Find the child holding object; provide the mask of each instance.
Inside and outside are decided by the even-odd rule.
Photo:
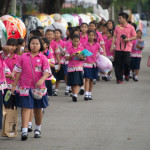
[[[27,140],[28,136],[28,124],[30,116],[30,112],[34,109],[35,123],[34,138],[39,138],[41,137],[41,133],[42,113],[42,108],[46,108],[48,105],[47,90],[45,86],[45,81],[51,74],[50,67],[47,58],[41,53],[39,52],[43,50],[43,46],[40,38],[36,37],[32,37],[29,41],[28,48],[30,52],[31,53],[25,53],[22,55],[20,60],[16,66],[15,65],[14,71],[16,71],[16,77],[13,85],[11,91],[14,92],[17,84],[20,79],[20,88],[19,86],[20,94],[20,103],[19,105],[22,109],[22,132],[21,139],[22,141]]]
[[[72,101],[75,102],[77,102],[77,96],[79,89],[79,87],[83,85],[83,60],[85,60],[85,58],[81,55],[79,55],[79,51],[80,52],[85,49],[79,44],[80,42],[80,37],[78,35],[74,35],[72,38],[72,45],[67,51],[66,56],[66,60],[70,61],[68,63],[68,86],[71,86],[73,95],[72,97]],[[75,57],[78,57],[78,60],[75,59]]]

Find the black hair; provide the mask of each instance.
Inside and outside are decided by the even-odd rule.
[[[82,23],[80,27],[83,25],[86,25],[87,27],[90,26],[86,23]]]
[[[134,28],[136,30],[137,29],[137,25],[135,23],[131,23],[131,24]]]
[[[18,38],[20,39],[17,39],[17,45],[21,45],[26,41],[22,38]]]
[[[101,26],[108,28],[107,26],[107,22],[106,24],[104,24]]]
[[[43,37],[42,40],[48,45],[50,45],[50,41],[45,37]]]
[[[53,32],[57,31],[61,34],[62,34],[62,30],[58,29],[54,29],[56,30]]]
[[[68,39],[72,37],[70,37],[72,30],[73,32],[73,27],[68,27],[67,29],[69,32],[69,36],[67,36],[67,41],[70,40]]]
[[[113,36],[114,33],[113,30],[108,30],[109,33]]]
[[[111,22],[113,26],[113,30],[115,28],[115,24],[113,20],[108,20],[106,24],[107,24],[108,27],[108,22]]]
[[[100,26],[104,26],[103,25],[100,21],[97,25],[97,28],[100,28]]]
[[[88,30],[87,32],[88,36],[91,32],[94,33],[95,36],[96,34],[97,33],[93,30]]]
[[[45,31],[45,35],[47,32],[53,32],[54,34],[54,31],[50,29],[48,29]]]
[[[38,37],[37,37],[34,36],[30,38],[29,41],[28,45],[28,49],[31,53],[30,45],[31,41],[35,39],[39,40],[40,46],[40,50],[38,51],[43,51],[43,45],[41,39]]]
[[[76,27],[74,27],[70,34],[70,38],[73,39],[74,33],[74,32],[78,31],[79,32],[78,28]]]
[[[68,24],[68,27],[72,27],[72,26],[71,22],[66,23]]]
[[[37,25],[36,30],[44,30],[44,27],[42,26],[38,26]]]
[[[89,23],[90,24],[88,25],[93,24],[97,27],[97,22],[96,21],[92,21]]]
[[[120,16],[126,19],[127,20],[128,20],[128,16],[129,17],[127,13],[123,12],[121,12],[121,14],[120,12],[118,16]]]
[[[132,22],[128,20],[129,21],[127,21],[130,25]]]
[[[75,34],[72,36],[72,40],[76,38],[78,38],[80,41],[80,36],[76,34]]]
[[[31,29],[30,34],[33,34],[34,37],[43,37],[42,33],[38,30],[36,29],[37,30],[32,30]]]
[[[139,32],[141,32],[141,36],[143,34],[142,31],[143,30],[137,30],[136,33]]]
[[[12,46],[17,46],[17,40],[15,38],[11,38],[7,40],[7,45]]]

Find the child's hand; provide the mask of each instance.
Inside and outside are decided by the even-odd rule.
[[[37,82],[36,86],[39,88],[42,86],[44,81],[41,79]]]
[[[78,58],[80,60],[84,60],[86,58],[82,55],[79,55]]]
[[[13,94],[16,88],[15,86],[12,86],[11,91]]]

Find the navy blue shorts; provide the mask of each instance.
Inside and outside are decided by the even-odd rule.
[[[93,68],[84,68],[84,74],[83,78],[93,79],[97,79],[98,75],[98,70],[97,66],[96,69],[93,65]]]
[[[134,70],[139,70],[140,69],[140,65],[141,59],[140,57],[131,57],[131,69]]]
[[[31,109],[38,108],[46,108],[48,105],[48,101],[47,94],[42,97],[42,99],[38,100],[34,99],[32,95],[31,89],[30,88],[29,95],[30,96],[20,96],[19,103],[18,102],[18,107]]]
[[[51,80],[46,80],[45,83],[47,90],[47,92],[48,96],[52,96],[52,84]]]
[[[68,71],[67,73],[68,69],[68,65],[64,65],[64,75],[67,75]]]
[[[83,72],[81,71],[76,71],[74,72],[68,72],[67,77],[67,82],[68,86],[77,85],[78,85],[82,86],[83,84]]]

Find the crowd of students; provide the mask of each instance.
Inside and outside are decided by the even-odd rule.
[[[28,137],[28,132],[32,132],[32,125],[33,113],[34,111],[35,123],[34,138],[41,138],[42,109],[47,107],[50,96],[59,96],[59,89],[60,81],[64,80],[65,86],[64,94],[67,96],[69,92],[73,102],[77,102],[78,98],[78,94],[84,95],[84,101],[93,100],[92,93],[94,81],[99,80],[101,75],[102,80],[110,81],[111,77],[111,72],[101,72],[97,66],[97,55],[99,54],[108,57],[113,63],[115,67],[114,54],[115,56],[115,42],[112,46],[113,37],[115,32],[115,25],[112,19],[107,21],[103,20],[99,23],[93,21],[88,24],[82,23],[80,27],[68,27],[66,33],[67,37],[63,39],[62,36],[62,32],[59,28],[54,30],[48,29],[44,32],[44,27],[39,27],[35,30],[30,31],[30,36],[27,42],[23,39],[8,39],[6,46],[1,47],[0,62],[0,97],[9,90],[15,94],[16,102],[17,106],[22,108],[22,131],[21,140],[26,140]],[[144,46],[139,44],[142,39],[142,31],[138,30],[136,39],[132,41],[132,52],[130,53],[131,59],[131,74],[134,81],[138,81],[138,74],[140,67],[140,63]],[[41,89],[43,93],[42,97],[39,101],[33,97],[34,89]],[[79,53],[85,49],[89,50],[93,55],[85,57]],[[52,82],[52,78],[56,78],[56,83]],[[135,24],[128,22],[133,26],[136,28]],[[123,73],[125,65],[122,70]]]

